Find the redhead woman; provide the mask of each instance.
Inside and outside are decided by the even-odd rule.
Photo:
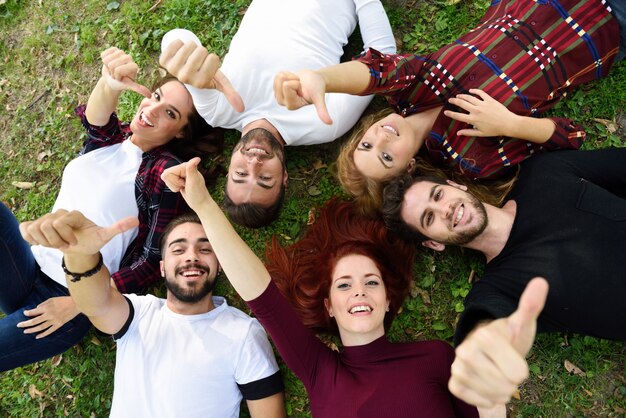
[[[321,120],[332,123],[325,108],[324,93],[335,92],[362,95],[377,93],[385,96],[394,109],[365,119],[342,150],[338,162],[339,178],[345,189],[356,198],[361,209],[368,214],[376,211],[382,204],[382,188],[391,179],[406,171],[413,172],[419,153],[436,165],[449,168],[471,179],[495,179],[506,175],[512,167],[535,153],[556,149],[578,148],[586,135],[581,127],[564,118],[537,118],[578,85],[606,75],[615,59],[623,56],[626,45],[620,46],[620,24],[622,41],[626,32],[626,6],[620,1],[581,0],[541,1],[518,0],[514,1],[493,1],[477,27],[450,44],[426,56],[383,54],[371,48],[354,61],[312,71],[278,74],[273,85],[277,101],[291,109],[314,103]]]
[[[312,415],[318,417],[374,418],[477,416],[476,409],[455,398],[447,388],[454,352],[448,344],[438,341],[396,344],[388,342],[385,333],[407,293],[412,276],[412,248],[393,237],[380,222],[356,217],[349,204],[332,203],[300,241],[292,247],[282,249],[275,242],[269,253],[269,271],[237,234],[207,191],[195,167],[200,160],[195,159],[183,165],[167,170],[164,174],[165,181],[172,190],[180,190],[188,204],[199,216],[219,261],[234,288],[247,303],[268,332],[285,362],[304,383],[309,396]],[[339,352],[333,351],[318,339],[310,328],[336,331],[344,347]]]
[[[171,219],[188,209],[182,197],[168,189],[159,176],[167,168],[179,164],[180,160],[194,154],[220,151],[222,147],[222,134],[208,126],[195,110],[190,95],[181,82],[165,80],[151,91],[135,82],[138,68],[130,56],[115,47],[102,52],[102,75],[90,96],[86,106],[80,106],[75,110],[88,134],[80,155],[69,163],[64,170],[60,190],[53,209],[79,210],[99,224],[106,225],[117,219],[128,216],[139,217],[139,226],[118,236],[103,248],[102,262],[111,270],[113,282],[120,292],[129,293],[140,291],[160,279],[159,268],[160,253],[158,243],[161,232]],[[15,217],[6,206],[0,204],[0,307],[6,316],[0,319],[0,372],[50,357],[63,352],[81,340],[90,328],[89,320],[79,313],[68,293],[60,251],[39,246],[30,247],[21,237]],[[129,89],[145,96],[130,124],[120,122],[114,112],[122,92]]]

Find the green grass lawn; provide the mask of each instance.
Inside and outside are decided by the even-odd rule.
[[[100,73],[99,53],[112,44],[132,54],[143,70],[139,79],[148,85],[158,77],[158,48],[161,36],[170,29],[183,26],[199,34],[203,43],[223,55],[249,2],[245,0],[159,0],[126,2],[19,0],[0,0],[0,199],[13,209],[20,220],[30,220],[51,210],[64,166],[76,155],[85,134],[71,111],[77,103],[85,102]],[[509,408],[511,416],[624,416],[626,412],[626,344],[572,335],[541,335],[529,357],[531,376]],[[26,417],[47,416],[107,416],[111,403],[115,343],[92,333],[80,344],[57,358],[0,374],[0,416]],[[421,253],[415,265],[415,287],[389,334],[396,341],[436,338],[450,340],[463,299],[470,287],[469,276],[482,271],[483,257],[469,251],[454,248],[445,254]],[[277,224],[260,231],[242,230],[243,238],[261,255],[266,241],[276,233],[286,242],[296,240],[306,223],[309,210],[342,192],[332,174],[332,164],[338,149],[338,142],[321,146],[289,148],[288,155],[290,185],[284,210]],[[385,2],[401,51],[425,52],[451,41],[476,23],[490,2],[485,0],[443,1],[396,0]],[[586,127],[590,135],[585,147],[623,146],[626,129],[626,64],[615,67],[610,77],[582,88],[554,109],[554,113],[575,119]],[[285,367],[288,415],[295,417],[309,416],[307,396],[301,384]],[[122,98],[120,117],[130,119],[140,98],[126,92]],[[222,282],[215,293],[225,295],[233,305],[247,310],[228,283]],[[569,361],[583,371],[571,374],[564,365]],[[228,134],[228,145],[235,143],[238,134]],[[221,188],[215,189],[216,199],[222,199]]]

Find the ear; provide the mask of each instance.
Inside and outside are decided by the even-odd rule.
[[[283,175],[284,176],[283,179],[283,186],[287,187],[288,177],[288,173],[286,169],[285,168]]]
[[[332,309],[332,307],[328,298],[324,298],[324,305],[327,310],[329,315],[332,319],[333,316]]]
[[[161,277],[165,277],[164,264],[163,260],[162,259],[159,263]]]
[[[446,180],[447,184],[458,189],[463,191],[467,191],[467,186],[459,184],[451,180]]]
[[[422,242],[422,246],[432,249],[436,251],[441,251],[445,250],[445,245],[436,241],[431,240],[427,240]]]
[[[415,170],[416,166],[416,162],[415,158],[412,158],[409,162],[406,170],[408,174],[413,174]]]

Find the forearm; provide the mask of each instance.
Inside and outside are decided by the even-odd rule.
[[[121,90],[114,90],[110,88],[104,78],[101,77],[90,95],[85,111],[85,115],[89,123],[95,126],[102,126],[106,125],[110,118],[110,115],[115,111],[121,94]]]
[[[242,298],[247,301],[257,298],[266,288],[270,281],[269,273],[262,262],[239,236],[225,216],[220,208],[210,196],[200,205],[194,208],[200,219],[210,242],[223,270],[232,285]]]
[[[109,306],[112,292],[111,281],[109,272],[105,265],[100,270],[92,276],[80,278],[80,281],[73,282],[71,275],[66,275],[66,279],[69,291],[79,311],[90,317],[103,315]],[[97,264],[99,260],[99,254],[89,255],[76,255],[66,254],[64,257],[66,267],[68,271],[77,273],[86,272],[94,268]]]
[[[548,141],[554,133],[556,129],[556,124],[549,118],[538,118],[516,115],[515,114],[513,119],[507,128],[506,136],[526,140],[533,143],[542,144]]]
[[[343,93],[355,95],[359,95],[369,86],[370,78],[370,71],[368,66],[359,61],[351,61],[315,70],[323,78],[326,85],[326,93]]]

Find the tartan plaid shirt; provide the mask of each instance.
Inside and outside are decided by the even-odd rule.
[[[382,93],[398,113],[407,116],[431,108],[443,105],[444,109],[460,110],[448,103],[448,99],[473,88],[480,88],[505,105],[514,113],[526,116],[538,116],[552,107],[574,87],[607,74],[617,54],[619,45],[619,27],[603,0],[540,0],[508,1],[494,0],[477,27],[450,44],[426,56],[382,54],[372,48],[355,59],[369,66],[371,77],[369,86],[362,94]],[[543,145],[508,137],[470,137],[456,135],[460,129],[469,128],[468,124],[450,119],[440,112],[424,144],[433,163],[450,166],[472,179],[498,177],[506,173],[511,166],[519,163],[534,153],[557,149],[578,149],[585,137],[584,129],[568,119],[551,118],[556,125],[555,134]]]
[[[161,257],[159,243],[161,233],[167,224],[175,217],[189,210],[181,195],[170,190],[161,179],[161,174],[165,169],[180,163],[177,158],[166,150],[165,145],[143,153],[135,181],[135,196],[138,209],[139,228],[137,236],[126,250],[118,271],[111,275],[120,293],[133,293],[145,291],[148,286],[161,279],[159,264]],[[131,133],[129,124],[120,122],[116,114],[112,114],[108,123],[101,127],[90,125],[84,114],[86,106],[81,104],[75,110],[87,132],[87,136],[80,154],[122,142],[130,137]]]

